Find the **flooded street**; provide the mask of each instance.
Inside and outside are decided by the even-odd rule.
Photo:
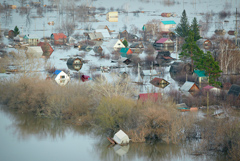
[[[68,125],[59,120],[40,118],[36,118],[30,114],[20,114],[2,107],[0,110],[0,143],[1,141],[0,150],[0,160],[5,161],[11,161],[20,160],[29,161],[56,160],[60,161],[73,160],[85,160],[94,161],[101,160],[105,161],[120,160],[158,160],[187,161],[206,160],[217,161],[226,160],[223,158],[218,158],[215,156],[207,156],[203,155],[199,156],[189,155],[191,149],[190,144],[169,145],[164,143],[158,143],[154,144],[146,143],[131,143],[127,146],[122,147],[117,145],[109,148],[109,143],[105,136],[101,137],[93,134],[88,128],[84,128],[77,126]]]

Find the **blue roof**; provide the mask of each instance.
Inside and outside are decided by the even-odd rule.
[[[176,24],[175,21],[171,20],[172,21],[160,21],[165,25],[172,24]]]
[[[128,52],[129,48],[121,48],[120,51],[120,53],[122,53],[126,54]]]
[[[207,76],[205,72],[206,71],[200,70],[194,70],[194,74],[195,72],[197,76],[200,77],[207,77]]]
[[[58,75],[61,71],[62,70],[55,70],[54,74]]]

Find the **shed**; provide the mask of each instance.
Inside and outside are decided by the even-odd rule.
[[[209,85],[206,86],[202,88],[204,90],[202,91],[208,92],[208,91],[213,94],[215,95],[219,95],[220,93],[220,89]]]
[[[188,92],[193,95],[199,91],[199,87],[193,82],[186,81],[183,85],[184,86],[180,87],[180,90],[186,94],[185,92]]]
[[[118,144],[128,144],[130,140],[127,134],[125,133],[121,130],[120,130],[114,135],[113,140]]]

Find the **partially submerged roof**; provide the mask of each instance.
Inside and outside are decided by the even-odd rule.
[[[240,95],[240,86],[235,84],[233,84],[229,90],[228,93],[228,95],[233,95],[239,97]]]
[[[161,21],[164,25],[175,24],[176,24],[175,21],[171,20],[169,21]]]
[[[129,143],[129,139],[130,140],[127,134],[125,133],[121,130],[120,130],[114,135],[113,140],[118,144],[125,144]]]
[[[103,38],[107,39],[110,38],[111,38],[111,37],[108,30],[106,29],[97,29],[94,31],[102,33]]]
[[[92,40],[99,39],[103,39],[104,38],[102,33],[100,32],[92,32],[94,33],[90,33],[88,34],[90,39]]]

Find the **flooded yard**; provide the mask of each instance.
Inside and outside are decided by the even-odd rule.
[[[116,146],[110,146],[110,142],[107,140],[106,136],[102,136],[95,134],[87,127],[71,126],[73,125],[66,124],[60,120],[56,120],[43,118],[37,118],[30,114],[23,114],[1,107],[0,110],[0,143],[1,141],[0,150],[0,159],[5,161],[26,160],[42,161],[43,160],[59,160],[57,161],[74,160],[104,161],[121,160],[141,161],[149,160],[188,161],[221,161],[225,160],[225,156],[221,156],[212,155],[208,156],[204,155],[196,156],[191,154],[192,150],[199,141],[194,140],[189,142],[181,143],[176,145],[163,143],[131,143],[126,146],[114,145]]]

